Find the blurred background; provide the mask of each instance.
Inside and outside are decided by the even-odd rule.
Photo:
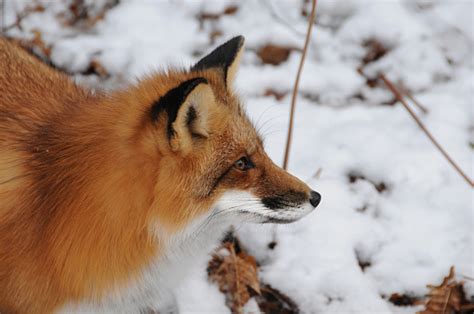
[[[474,208],[472,187],[451,166],[429,140],[378,75],[383,74],[403,93],[412,110],[469,177],[473,179],[474,127],[474,2],[469,0],[435,1],[407,0],[318,0],[314,27],[298,94],[293,142],[288,169],[322,194],[322,202],[317,211],[298,223],[278,227],[237,226],[234,234],[240,241],[239,249],[255,258],[261,291],[249,288],[245,301],[235,307],[231,291],[226,291],[207,264],[179,290],[177,300],[181,312],[225,312],[241,310],[245,312],[362,313],[409,313],[433,310],[436,306],[460,313],[474,310]],[[188,67],[218,44],[240,34],[246,37],[246,49],[235,85],[249,114],[265,138],[266,149],[277,165],[282,163],[287,131],[291,95],[305,37],[311,5],[307,0],[190,1],[112,0],[4,0],[0,2],[2,35],[19,44],[46,63],[92,89],[115,90],[132,83],[145,74],[171,67]],[[445,285],[433,290],[448,275],[451,265],[455,271]],[[441,294],[441,302],[431,295]]]

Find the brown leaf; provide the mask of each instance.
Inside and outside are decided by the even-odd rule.
[[[216,254],[210,262],[208,269],[210,279],[218,284],[219,288],[226,296],[226,302],[233,312],[242,313],[242,308],[253,295],[257,295],[261,293],[260,288],[260,284],[258,276],[258,267],[254,258],[242,251],[237,254],[235,249],[234,244],[230,242],[226,242],[220,250],[221,254]]]
[[[365,41],[363,45],[367,50],[366,54],[363,59],[362,62],[364,66],[381,58],[388,52],[388,49],[379,41],[375,39],[370,39],[372,40]]]
[[[287,296],[269,285],[263,284],[261,288],[262,293],[255,297],[259,307],[262,313],[267,313],[290,314],[295,314],[299,313],[299,310],[295,303]]]
[[[271,88],[265,89],[264,96],[272,96],[278,101],[282,100],[288,93],[289,92],[282,92],[275,90]]]
[[[295,50],[295,48],[285,46],[281,46],[272,44],[266,44],[260,48],[257,52],[257,54],[263,63],[266,64],[279,65],[287,60],[292,50]]]
[[[218,20],[221,16],[226,15],[233,15],[239,10],[238,6],[232,5],[231,5],[227,7],[222,11],[217,13],[201,12],[197,17],[198,19],[201,23],[205,20]]]
[[[466,306],[466,301],[463,289],[463,283],[455,281],[455,271],[453,266],[452,266],[448,275],[444,278],[442,283],[438,286],[430,285],[426,286],[431,289],[428,295],[428,299],[425,305],[425,310],[418,312],[419,314],[452,313],[457,313],[462,310],[460,309]]]
[[[231,6],[226,7],[223,12],[224,15],[234,15],[238,10],[238,6],[233,5],[229,5]]]

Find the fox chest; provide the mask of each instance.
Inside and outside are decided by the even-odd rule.
[[[147,309],[153,309],[167,312],[176,306],[174,296],[174,291],[192,271],[198,271],[205,266],[211,251],[218,243],[228,226],[216,226],[211,223],[197,234],[191,231],[170,239],[164,251],[160,256],[156,256],[154,260],[142,270],[140,274],[122,287],[117,287],[114,291],[110,291],[104,299],[93,302],[86,302],[78,304],[69,304],[61,309],[58,313],[105,313],[140,313]]]

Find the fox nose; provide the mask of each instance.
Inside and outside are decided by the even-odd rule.
[[[311,191],[310,193],[310,197],[309,201],[310,203],[313,207],[317,207],[321,200],[321,196],[318,192],[314,191]]]

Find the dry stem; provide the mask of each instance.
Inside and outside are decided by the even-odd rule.
[[[408,89],[403,86],[400,87],[400,88],[403,93],[408,98],[425,114],[429,113],[428,112],[428,109],[424,106],[417,100],[416,99]]]
[[[295,108],[296,104],[296,98],[298,90],[300,78],[306,55],[308,48],[315,16],[317,0],[312,0],[312,8],[310,16],[308,22],[308,27],[306,35],[305,42],[296,77],[293,90],[291,103],[289,124],[288,131],[287,139],[283,164],[283,169],[287,169],[293,129],[294,115]]]
[[[471,187],[474,187],[474,183],[460,167],[456,163],[450,156],[446,151],[437,141],[425,126],[415,113],[409,106],[405,100],[402,94],[395,86],[391,81],[386,78],[384,74],[381,74],[379,77],[386,85],[389,88],[396,98],[404,107],[430,140],[446,159]]]

